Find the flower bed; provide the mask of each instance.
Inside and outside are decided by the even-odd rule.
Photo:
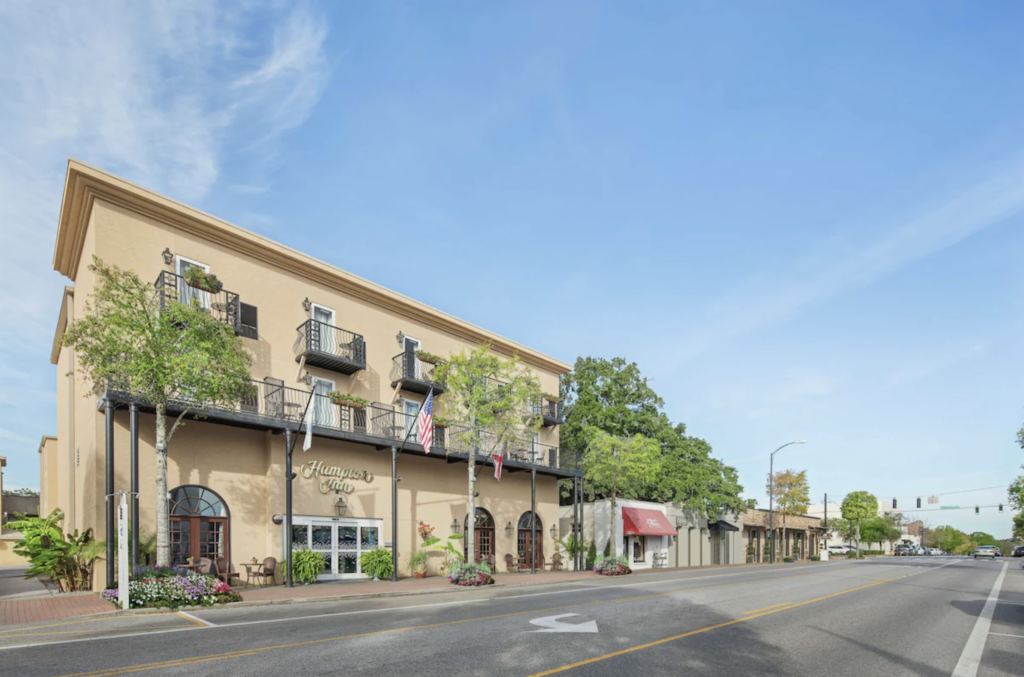
[[[494,584],[494,580],[491,574],[489,567],[485,564],[480,565],[470,564],[458,564],[452,568],[449,574],[449,580],[452,584],[462,586],[484,586]]]
[[[599,575],[614,576],[631,574],[631,570],[624,558],[610,557],[599,560],[593,567],[593,571]]]
[[[223,581],[214,577],[175,567],[136,567],[129,585],[130,608],[162,608],[173,609],[184,606],[211,606],[217,604],[242,601],[242,597]],[[119,608],[119,588],[109,588],[102,593],[102,597]]]

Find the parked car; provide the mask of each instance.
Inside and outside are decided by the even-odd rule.
[[[828,551],[830,555],[846,555],[849,551],[854,550],[853,546],[847,545],[828,545]]]
[[[1012,554],[1011,552],[1012,557],[1024,557],[1024,545],[1018,545],[1013,549]]]
[[[895,547],[894,552],[894,556],[911,556],[915,554],[915,550],[914,546],[907,544],[900,544]]]
[[[936,548],[930,548],[928,553],[932,556],[941,556],[944,554],[940,549]]]
[[[973,557],[976,559],[980,557],[987,557],[994,560],[997,556],[998,550],[993,546],[980,546],[974,550]]]

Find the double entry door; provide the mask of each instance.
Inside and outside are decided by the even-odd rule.
[[[382,531],[382,520],[371,519],[329,518],[320,517],[294,516],[292,527],[292,549],[307,548],[321,554],[325,561],[325,567],[318,580],[334,580],[366,578],[366,574],[362,573],[359,563],[360,555],[380,545],[380,538]]]

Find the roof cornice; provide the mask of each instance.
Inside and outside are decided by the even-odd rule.
[[[51,351],[51,364],[57,364],[59,357],[63,336],[67,327],[68,298],[74,296],[74,287],[66,286],[63,294],[56,328]]]
[[[571,365],[522,345],[307,255],[74,159],[69,159],[53,260],[54,269],[73,280],[77,275],[84,241],[93,204],[99,199],[138,213],[169,226],[235,251],[250,258],[270,264],[303,278],[449,333],[471,343],[489,343],[493,349],[508,356],[517,355],[528,364],[560,374],[571,371]]]

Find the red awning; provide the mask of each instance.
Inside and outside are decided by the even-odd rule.
[[[625,507],[622,510],[624,535],[676,536],[677,532],[663,513],[655,510]]]

